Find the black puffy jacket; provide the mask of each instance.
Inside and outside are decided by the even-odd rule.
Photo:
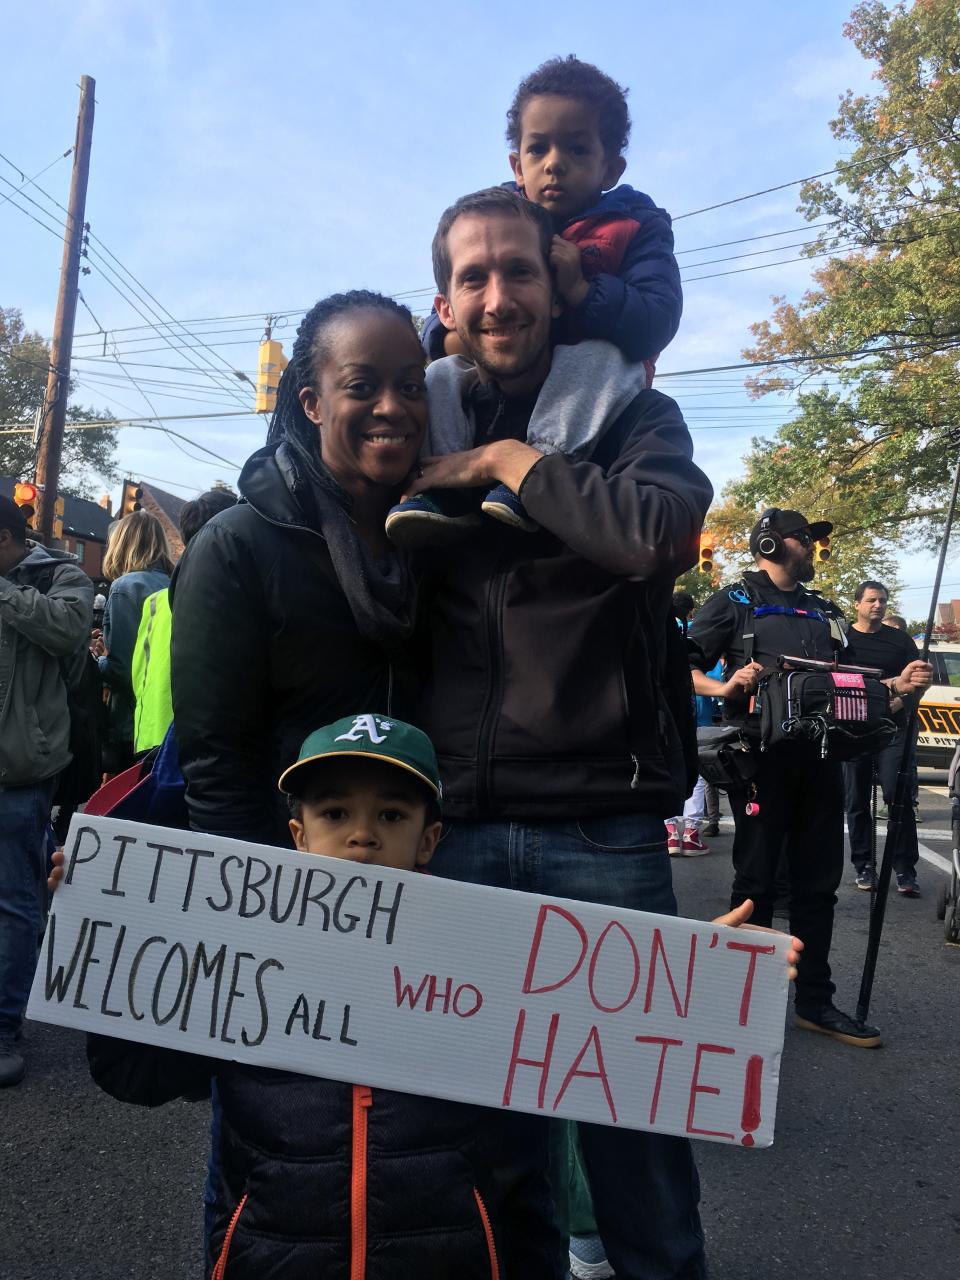
[[[692,459],[692,442],[676,403],[656,391],[644,391],[611,425],[587,460],[547,455],[528,472],[519,495],[540,532],[520,532],[491,521],[436,565],[423,609],[423,643],[431,652],[431,675],[417,718],[436,744],[444,786],[444,815],[462,821],[553,819],[644,811],[666,816],[678,812],[696,777],[692,690],[686,652],[670,606],[675,579],[695,562],[697,540],[713,489]],[[472,400],[477,442],[504,437],[523,439],[531,407],[481,387]]]
[[[266,844],[289,844],[286,813],[275,781],[295,759],[305,736],[319,726],[364,711],[402,716],[409,711],[410,683],[406,662],[360,634],[331,562],[326,543],[305,514],[269,446],[252,455],[239,479],[244,501],[216,516],[195,535],[177,568],[170,591],[172,611],[171,676],[175,723],[192,829]]]
[[[88,1037],[88,1056],[93,1077],[104,1090],[120,1100],[155,1106],[179,1096],[204,1097],[214,1072],[222,1110],[220,1175],[211,1245],[215,1280],[403,1280],[556,1280],[567,1271],[545,1178],[547,1122],[538,1117],[480,1108],[204,1058],[93,1035]]]

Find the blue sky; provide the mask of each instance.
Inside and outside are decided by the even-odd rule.
[[[5,14],[0,152],[32,176],[73,142],[80,73],[95,76],[97,104],[87,216],[94,233],[178,320],[242,315],[248,319],[190,326],[215,348],[192,357],[254,373],[261,318],[269,312],[294,311],[337,289],[371,287],[394,293],[418,290],[410,305],[430,305],[429,245],[438,214],[458,194],[508,177],[504,115],[517,82],[546,57],[574,52],[628,85],[634,126],[625,178],[672,212],[686,284],[681,332],[661,358],[659,389],[676,396],[693,431],[698,460],[718,487],[736,473],[751,436],[775,429],[787,409],[782,401],[747,402],[736,374],[669,379],[669,372],[737,362],[752,323],[769,315],[771,294],[799,295],[810,274],[795,245],[812,235],[797,212],[796,186],[689,218],[677,216],[833,167],[839,152],[827,125],[844,90],[870,91],[870,68],[841,33],[849,3],[675,3],[611,0],[601,6],[464,0],[459,5],[363,3],[343,7],[292,0],[284,5],[79,0],[71,4],[40,2]],[[95,268],[80,287],[100,326],[112,332],[104,361],[101,340],[77,339],[77,399],[128,417],[152,412],[111,355],[114,349],[142,385],[159,414],[215,412],[241,406],[211,374],[146,367],[186,362],[148,331],[112,333],[143,322]],[[0,303],[21,307],[28,326],[50,334],[62,246],[8,202],[0,205]],[[152,476],[182,495],[237,474],[220,462],[190,460],[157,432],[121,431],[120,463],[127,474]],[[238,463],[263,440],[263,422],[249,417],[170,425]],[[71,163],[66,159],[38,181],[65,204]],[[905,581],[930,582],[927,560],[904,560]],[[713,250],[705,246],[773,233],[773,238]],[[78,334],[98,328],[81,307]],[[902,601],[912,613],[923,597],[919,590]],[[0,160],[0,176],[19,183],[17,174]],[[296,316],[276,336],[292,340]],[[713,260],[769,249],[767,256]]]

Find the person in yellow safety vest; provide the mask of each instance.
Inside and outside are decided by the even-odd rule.
[[[134,748],[137,757],[161,743],[173,718],[170,672],[170,651],[172,619],[168,590],[164,589],[147,597],[144,603],[132,661],[132,683],[136,699],[134,722]],[[229,489],[211,489],[183,506],[180,514],[179,527],[185,549],[196,533],[218,513],[236,504],[237,496]]]

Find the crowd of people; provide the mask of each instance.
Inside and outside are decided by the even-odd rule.
[[[650,387],[658,354],[676,333],[683,306],[668,214],[621,179],[630,123],[624,91],[602,72],[572,57],[548,61],[520,85],[507,117],[514,183],[466,194],[442,213],[432,245],[437,307],[421,338],[405,306],[362,289],[322,298],[301,322],[265,444],[248,459],[238,481],[240,500],[206,493],[183,512],[185,552],[175,569],[158,523],[144,511],[123,517],[110,539],[106,568],[112,582],[93,647],[110,702],[105,773],[120,773],[174,732],[192,830],[431,872],[457,880],[675,915],[670,855],[705,853],[700,832],[718,821],[717,797],[699,788],[692,690],[749,730],[759,670],[786,652],[831,660],[842,647],[867,666],[880,666],[898,700],[924,688],[930,672],[900,645],[878,639],[881,584],[866,582],[851,632],[833,604],[808,591],[817,524],[792,511],[766,511],[749,539],[758,569],[709,599],[686,630],[674,619],[673,584],[691,566],[712,494],[676,402]],[[696,1166],[688,1139],[599,1125],[570,1125],[387,1094],[377,1112],[380,1198],[360,1243],[351,1231],[349,1155],[353,1089],[95,1037],[89,1049],[94,1079],[117,1098],[152,1105],[173,1097],[211,1097],[211,1150],[204,1198],[206,1275],[312,1277],[333,1269],[365,1276],[603,1277],[691,1280],[707,1275]],[[71,687],[63,660],[90,645],[94,588],[70,556],[30,544],[17,507],[0,498],[0,1083],[17,1084],[26,1070],[18,1039],[43,922],[55,781],[68,761]],[[750,794],[760,796],[758,816],[744,817],[749,794],[730,791],[736,827],[729,923],[771,925],[778,860],[785,850],[792,931],[805,943],[795,987],[798,1024],[859,1045],[880,1040],[835,1007],[828,955],[844,847],[841,767],[804,743],[764,756]],[[380,723],[376,759],[345,758],[336,743]],[[849,771],[848,794],[861,809],[873,774]],[[484,1192],[484,1210],[463,1227],[473,1188]],[[909,885],[915,859],[906,840],[897,871]],[[870,850],[853,843],[858,874]],[[397,765],[409,776],[397,799]]]

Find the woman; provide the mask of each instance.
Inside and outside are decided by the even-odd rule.
[[[108,739],[103,762],[107,774],[120,773],[134,762],[134,721],[135,699],[132,683],[132,659],[144,601],[150,594],[168,587],[173,567],[171,552],[160,520],[141,509],[127,515],[113,527],[102,567],[111,584],[103,615],[102,644],[99,659],[101,674],[110,691]]]
[[[280,385],[267,445],[249,458],[238,480],[242,503],[214,517],[190,542],[170,591],[173,616],[171,661],[174,716],[192,828],[259,843],[289,844],[288,819],[275,778],[295,760],[302,740],[319,725],[368,710],[402,717],[411,699],[404,649],[414,622],[415,588],[408,566],[385,537],[384,521],[417,459],[427,422],[423,353],[408,310],[380,294],[360,291],[325,298],[306,314]],[[226,1226],[220,1165],[219,1108],[215,1099],[211,1162],[205,1196],[208,1264],[219,1255]],[[225,1150],[249,1120],[225,1099]],[[305,1199],[311,1194],[311,1163],[298,1158]],[[294,1230],[288,1239],[292,1260],[303,1245]]]
[[[365,709],[401,715],[402,647],[412,628],[415,596],[411,574],[384,536],[384,518],[416,460],[427,422],[423,356],[408,310],[389,299],[363,290],[323,299],[305,316],[280,387],[267,445],[249,458],[238,481],[243,502],[215,517],[190,541],[170,593],[173,617],[171,661],[174,716],[193,829],[264,843],[289,844],[287,817],[274,781],[295,758],[301,742],[314,727]]]

